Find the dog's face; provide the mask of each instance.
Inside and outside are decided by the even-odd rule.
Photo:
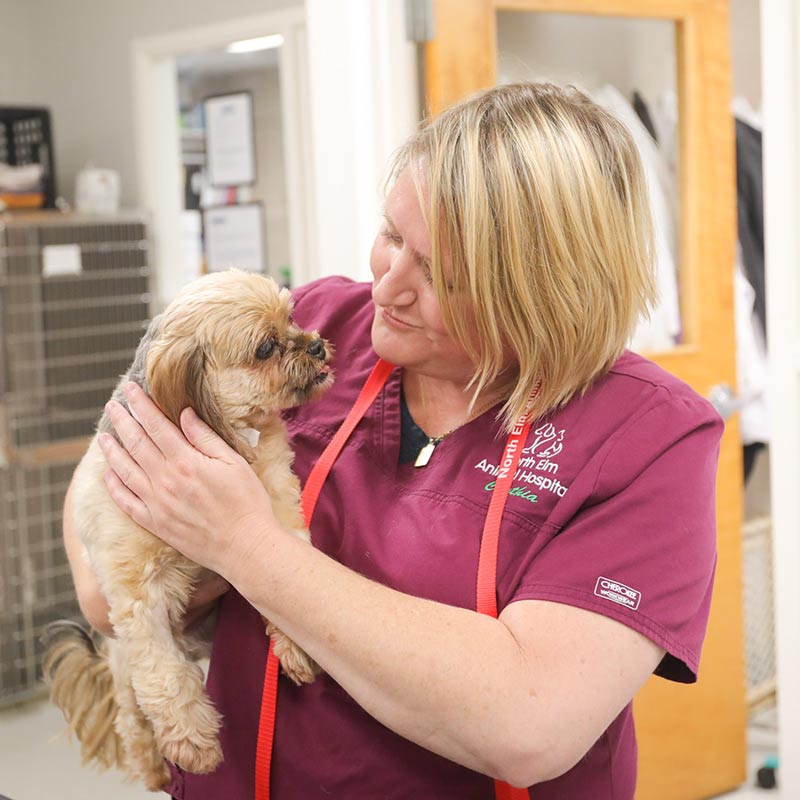
[[[151,396],[168,417],[177,424],[182,409],[189,405],[235,449],[242,450],[236,431],[247,427],[260,429],[275,412],[304,403],[320,395],[333,381],[329,365],[332,347],[315,332],[305,332],[293,323],[290,293],[263,275],[231,270],[208,275],[186,286],[161,317],[146,356],[146,378]]]

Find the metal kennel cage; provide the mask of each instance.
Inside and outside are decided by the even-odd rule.
[[[101,412],[119,378],[127,368],[150,318],[149,249],[145,218],[134,214],[102,218],[42,211],[33,214],[0,216],[0,526],[0,704],[11,703],[40,690],[40,637],[43,626],[53,619],[78,616],[78,609],[62,545],[61,514],[63,499],[72,471],[85,450]]]
[[[0,548],[3,552],[0,570],[0,706],[21,700],[40,692],[41,635],[46,624],[55,619],[80,617],[70,572],[61,543],[61,514],[64,495],[76,464],[75,460],[36,467],[13,465],[0,469]]]

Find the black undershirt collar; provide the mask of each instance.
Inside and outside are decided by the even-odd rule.
[[[400,396],[401,418],[401,436],[399,458],[399,464],[414,463],[423,447],[429,442],[429,436],[419,427],[410,414],[402,387],[401,386]]]

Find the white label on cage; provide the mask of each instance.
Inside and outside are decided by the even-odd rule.
[[[81,252],[80,245],[74,244],[44,246],[42,250],[43,262],[43,276],[48,277],[64,275],[76,275],[82,272]]]

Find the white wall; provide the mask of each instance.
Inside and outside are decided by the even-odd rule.
[[[120,171],[123,205],[133,206],[138,198],[130,50],[132,39],[296,5],[297,0],[139,0],[130,3],[122,0],[35,0],[0,0],[0,98],[5,102],[5,91],[14,101],[46,105],[52,110],[59,192],[72,201],[76,173],[88,162]],[[20,62],[20,50],[26,57]]]
[[[498,77],[501,82],[546,79],[561,83],[573,82],[592,92],[609,82],[629,98],[634,89],[639,89],[648,100],[654,100],[664,88],[675,88],[676,70],[674,25],[668,22],[610,17],[509,11],[499,13],[497,23],[498,57]]]
[[[24,0],[0,0],[0,105],[29,105],[30,93],[30,71],[32,59],[30,44],[30,29],[27,10],[30,4]]]
[[[576,81],[591,91],[604,82],[610,82],[628,97],[637,88],[652,102],[667,85],[675,89],[674,25],[668,21],[526,12],[501,12],[498,16],[499,74],[502,81],[537,78],[566,82]],[[730,0],[731,41],[733,93],[745,97],[755,109],[761,106],[760,0]]]
[[[760,109],[762,102],[761,71],[760,0],[730,0],[733,89],[734,95],[743,96],[748,100],[753,108]]]

